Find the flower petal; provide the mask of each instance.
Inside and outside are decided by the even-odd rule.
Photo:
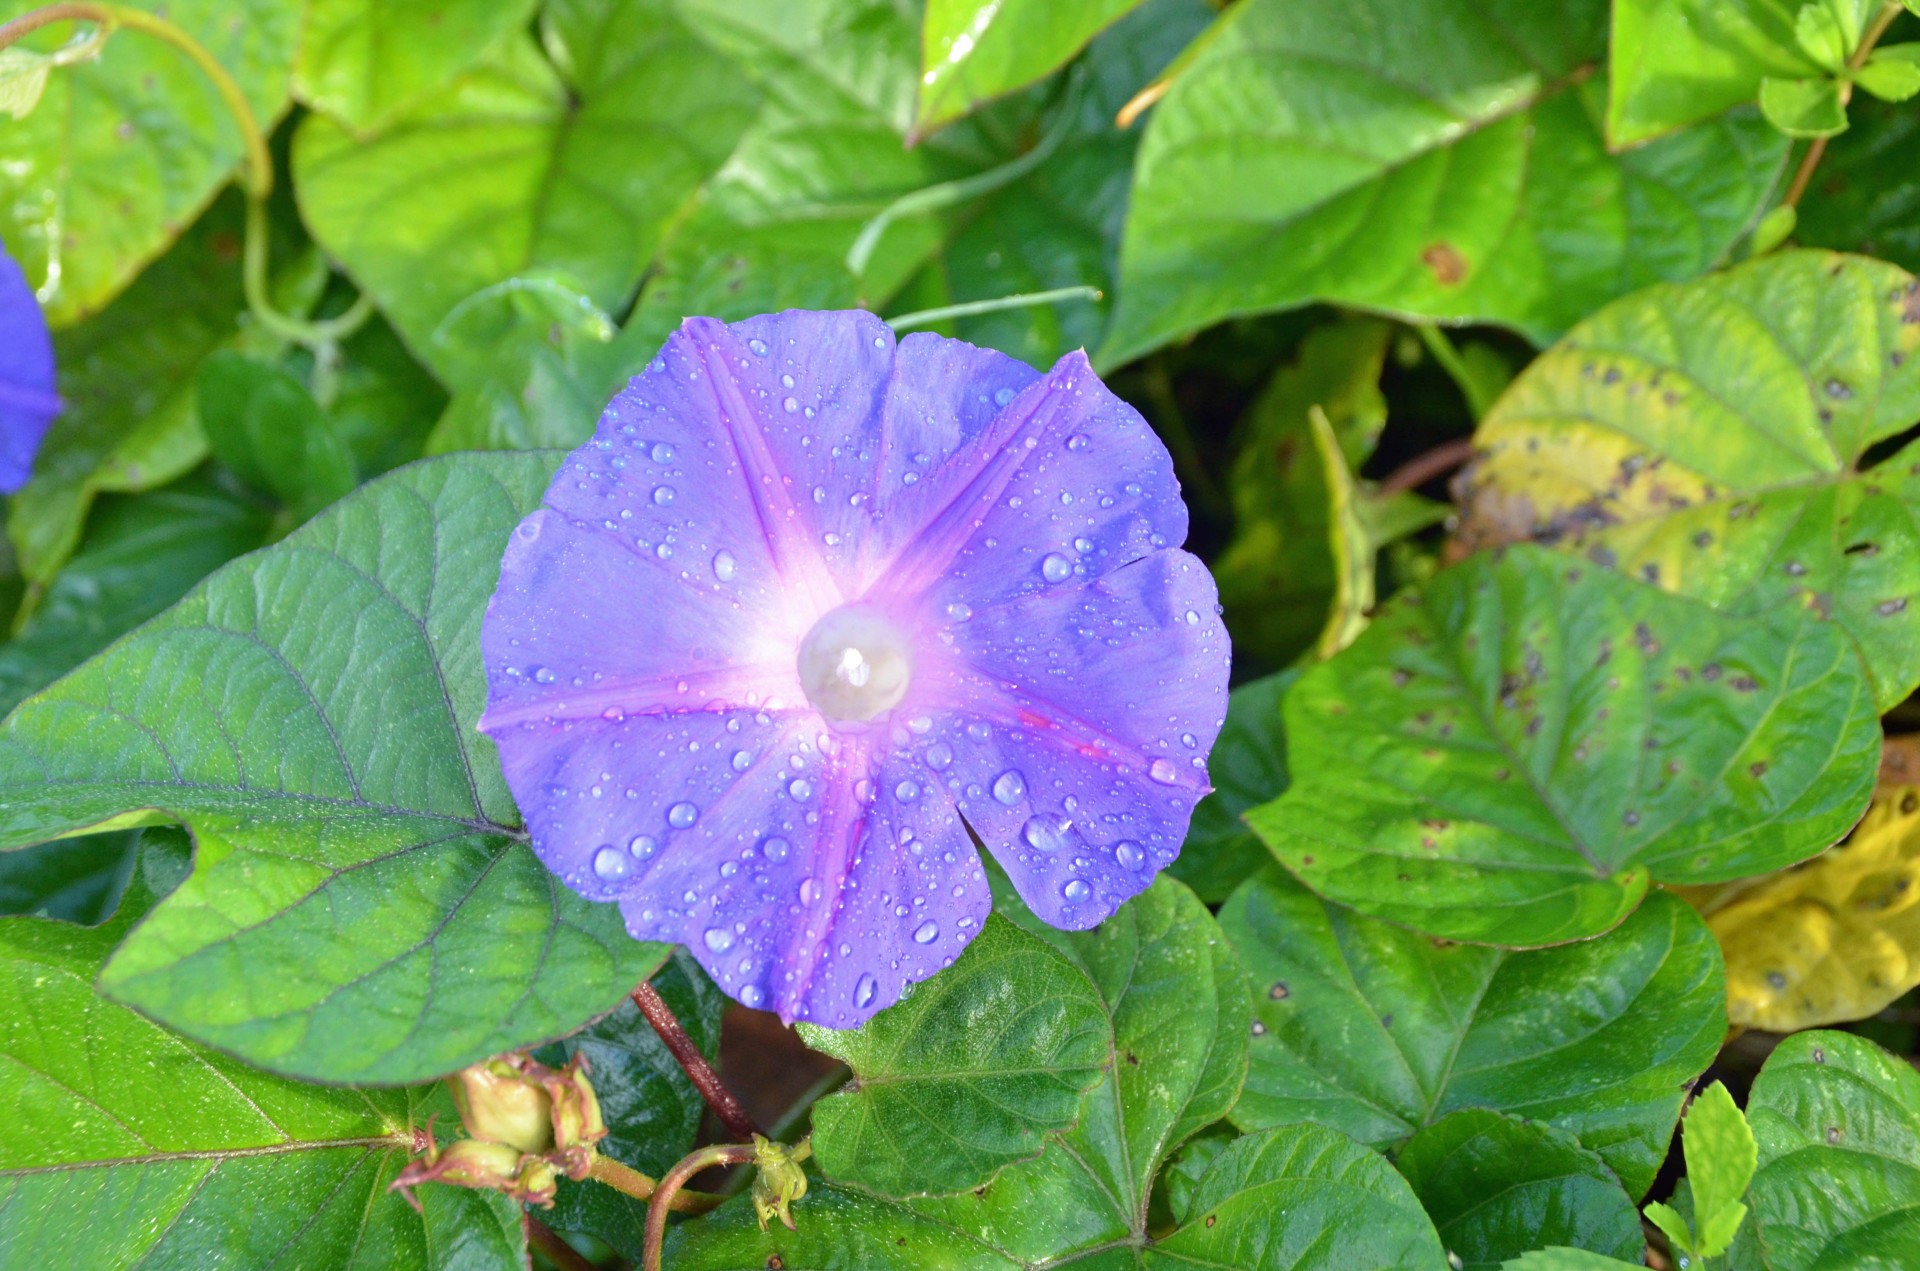
[[[1079,586],[1056,588],[989,609],[950,629],[952,648],[936,671],[943,683],[927,686],[946,707],[925,754],[944,771],[964,815],[1037,916],[1055,926],[1077,929],[1093,926],[1146,886],[1179,852],[1195,803],[1209,790],[1204,761],[1225,718],[1229,641],[1217,612],[1215,586],[1201,562],[1182,551],[1167,549]]]
[[[0,495],[18,491],[28,479],[35,454],[60,405],[55,389],[55,364],[51,340],[43,315],[19,265],[0,247]]]

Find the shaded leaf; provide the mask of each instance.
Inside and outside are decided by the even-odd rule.
[[[96,925],[111,914],[134,864],[140,831],[120,831],[105,834],[77,836],[19,851],[0,854],[0,915],[38,915],[82,925]]]
[[[447,83],[513,30],[525,26],[536,0],[343,0],[309,0],[303,36],[294,68],[294,92],[306,105],[332,116],[357,133],[375,130],[396,114]]]
[[[1787,1038],[1773,1051],[1753,1086],[1746,1111],[1758,1146],[1759,1167],[1748,1193],[1768,1271],[1806,1271],[1811,1268],[1897,1268],[1909,1262],[1920,1241],[1920,1072],[1864,1039],[1843,1033],[1812,1031]]]
[[[855,1074],[850,1088],[813,1106],[814,1153],[829,1174],[896,1196],[954,1192],[984,1183],[1010,1162],[1038,1154],[1048,1133],[1069,1128],[1079,1114],[1081,1095],[1096,1082],[1111,1057],[1111,1029],[1098,997],[1088,979],[1042,941],[997,918],[990,918],[953,967],[928,982],[910,987],[906,997],[857,1030],[837,1031],[802,1024],[802,1035],[812,1047],[847,1063]]]
[[[214,456],[246,483],[273,496],[300,522],[354,488],[358,480],[352,456],[305,385],[278,364],[228,351],[217,352],[201,365],[196,384],[201,429]]]
[[[976,105],[1038,80],[1073,57],[1094,35],[1141,4],[1144,0],[929,0],[923,27],[923,72],[915,128],[926,133],[972,110]]]
[[[1608,299],[1656,280],[1692,276],[1712,266],[1745,231],[1776,175],[1787,144],[1752,112],[1728,114],[1626,155],[1609,155],[1598,126],[1605,88],[1594,72],[1606,54],[1605,0],[1543,6],[1528,0],[1371,0],[1336,6],[1248,0],[1233,9],[1157,106],[1141,148],[1121,260],[1119,306],[1098,361],[1111,366],[1225,318],[1324,300],[1402,314],[1501,323],[1539,340],[1553,336]]]
[[[1909,270],[1920,269],[1920,111],[1867,100],[1852,103],[1850,129],[1832,141],[1811,185],[1811,193],[1800,208],[1796,235],[1801,244],[1860,252],[1882,258]]]
[[[1920,791],[1910,786],[1882,790],[1847,841],[1793,870],[1764,878],[1704,903],[1703,910],[1726,955],[1728,981],[1728,1014],[1734,1025],[1784,1032],[1873,1016],[1920,982]]]
[[[1248,812],[1248,821],[1286,866],[1327,898],[1437,936],[1517,946],[1545,945],[1605,932],[1641,902],[1650,881],[1704,883],[1764,873],[1816,854],[1844,834],[1867,804],[1877,765],[1879,734],[1865,672],[1844,633],[1798,607],[1740,619],[1534,546],[1467,559],[1389,605],[1349,650],[1302,676],[1284,703],[1289,736],[1315,738],[1288,751],[1292,784],[1281,799]]]
[[[1443,1244],[1463,1268],[1493,1268],[1531,1249],[1570,1245],[1639,1264],[1645,1247],[1636,1210],[1608,1165],[1564,1130],[1482,1109],[1463,1109],[1420,1130],[1396,1153],[1395,1162],[1432,1220]]]
[[[1503,1264],[1503,1271],[1616,1271],[1621,1266],[1637,1267],[1644,1264],[1640,1262],[1628,1262],[1579,1249],[1560,1247],[1529,1252]]]
[[[276,1071],[329,1080],[403,1082],[435,1076],[492,1053],[556,1036],[611,1007],[661,960],[662,949],[630,940],[613,908],[583,902],[540,865],[512,827],[515,814],[490,743],[472,727],[486,692],[478,654],[478,622],[511,527],[539,501],[557,456],[547,453],[422,463],[370,484],[270,549],[224,567],[163,616],[15,711],[0,728],[0,846],[20,846],[88,828],[183,819],[197,837],[196,873],[134,930],[101,975],[108,993],[191,1036]]]
[[[121,28],[96,59],[64,67],[50,81],[39,109],[0,128],[0,236],[40,292],[51,324],[65,327],[103,308],[201,214],[243,156],[240,135],[228,109],[202,70],[170,44],[139,31]],[[127,0],[136,9],[162,12],[233,76],[260,125],[269,129],[284,107],[303,7],[292,0]],[[35,0],[0,0],[0,22],[41,7]]]
[[[1196,807],[1187,837],[1168,873],[1191,887],[1204,903],[1219,904],[1247,878],[1268,866],[1273,858],[1241,816],[1250,809],[1277,798],[1287,787],[1287,745],[1281,706],[1288,688],[1299,678],[1297,672],[1285,671],[1242,685],[1231,692],[1225,723],[1209,756],[1208,777],[1214,788]]]
[[[526,1257],[517,1207],[500,1195],[439,1187],[423,1189],[421,1215],[385,1188],[412,1155],[430,1112],[451,1113],[437,1089],[351,1090],[301,1085],[251,1069],[179,1039],[133,1011],[96,998],[92,979],[132,919],[127,916],[91,931],[37,918],[0,919],[0,1093],[11,1112],[0,1134],[0,1256],[10,1266],[202,1268],[217,1265],[382,1268],[521,1268]]]
[[[1718,951],[1704,925],[1680,902],[1657,892],[1616,930],[1595,940],[1523,953],[1439,942],[1325,903],[1276,870],[1244,885],[1221,911],[1221,923],[1254,984],[1255,1035],[1246,1088],[1231,1116],[1247,1130],[1310,1119],[1384,1148],[1461,1108],[1481,1107],[1542,1121],[1571,1133],[1606,1161],[1634,1197],[1646,1192],[1663,1157],[1689,1083],[1711,1062],[1725,1030]]]
[[[1831,613],[1861,645],[1883,710],[1920,684],[1920,529],[1920,450],[1904,451],[1862,475],[1857,469],[1870,447],[1920,420],[1920,282],[1889,264],[1821,252],[1780,252],[1692,284],[1657,287],[1615,303],[1583,323],[1523,373],[1476,432],[1477,457],[1459,482],[1462,544],[1477,547],[1532,537],[1583,552],[1587,558],[1743,616],[1795,599]]]

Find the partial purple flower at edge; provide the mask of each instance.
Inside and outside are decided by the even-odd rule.
[[[586,898],[617,902],[634,937],[683,943],[740,1002],[835,1028],[856,1026],[956,958],[990,912],[989,884],[966,829],[971,825],[1039,918],[1077,930],[1100,923],[1175,857],[1207,780],[1205,759],[1225,716],[1229,648],[1210,574],[1180,547],[1188,524],[1167,452],[1139,415],[1102,385],[1079,352],[1043,375],[1005,355],[925,333],[899,340],[871,313],[791,311],[734,324],[691,318],[605,411],[594,437],[561,465],[544,502],[513,534],[482,632],[491,696],[481,727],[494,738],[540,859]]]
[[[18,264],[0,245],[0,494],[11,494],[27,483],[35,454],[61,403],[55,393],[55,365],[51,340],[42,311]]]

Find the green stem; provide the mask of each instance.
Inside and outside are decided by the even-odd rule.
[[[1076,125],[1081,95],[1082,76],[1077,70],[1070,73],[1068,87],[1051,128],[1031,150],[998,167],[963,178],[915,190],[895,200],[874,217],[863,228],[844,260],[849,271],[858,279],[864,272],[887,229],[900,218],[954,206],[998,189],[1028,174],[1046,161]]]
[[[594,1156],[588,1177],[637,1200],[650,1201],[659,1185],[650,1177],[604,1154]],[[669,1198],[668,1205],[673,1211],[691,1214],[705,1213],[723,1203],[726,1197],[681,1189]]]
[[[946,319],[1075,300],[1099,301],[1104,294],[1095,287],[1082,285],[1032,293],[1024,293],[992,299],[967,302],[909,313],[885,320],[896,332],[915,327],[923,327]]]
[[[90,42],[77,47],[71,62],[96,53],[99,45],[121,27],[138,30],[167,43],[190,59],[211,81],[240,132],[245,156],[241,184],[248,201],[243,263],[243,283],[249,308],[264,327],[281,337],[323,354],[364,323],[374,310],[365,294],[340,317],[316,323],[281,313],[272,306],[267,279],[268,249],[267,201],[273,190],[274,166],[265,136],[241,86],[197,40],[172,22],[141,9],[86,0],[65,0],[33,11],[0,26],[0,49],[6,48],[32,32],[59,21],[91,22],[97,29]]]

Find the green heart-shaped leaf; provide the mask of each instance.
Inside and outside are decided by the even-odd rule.
[[[448,1072],[488,1054],[561,1035],[614,1005],[658,964],[665,950],[629,939],[613,907],[587,904],[542,868],[513,826],[516,816],[490,742],[473,728],[485,696],[478,627],[509,532],[540,500],[558,455],[461,456],[417,464],[365,486],[273,547],[224,567],[160,617],[16,710],[0,728],[0,848],[107,825],[184,820],[199,842],[194,875],[131,932],[100,977],[106,992],[193,1037],[278,1072],[332,1081],[409,1082]]]
[[[1724,984],[1718,950],[1704,924],[1684,903],[1658,892],[1616,930],[1599,939],[1526,953],[1447,944],[1327,904],[1276,870],[1244,885],[1221,911],[1221,923],[1254,983],[1255,1036],[1245,1092],[1231,1114],[1247,1130],[1311,1118],[1379,1147],[1394,1144],[1457,1109],[1478,1107],[1513,1113],[1565,1129],[1603,1157],[1635,1197],[1646,1192],[1663,1157],[1688,1085],[1710,1062],[1724,1033]]]
[[[509,32],[525,25],[535,5],[534,0],[309,0],[293,81],[295,94],[306,104],[337,119],[358,134],[372,132],[468,67]]]

